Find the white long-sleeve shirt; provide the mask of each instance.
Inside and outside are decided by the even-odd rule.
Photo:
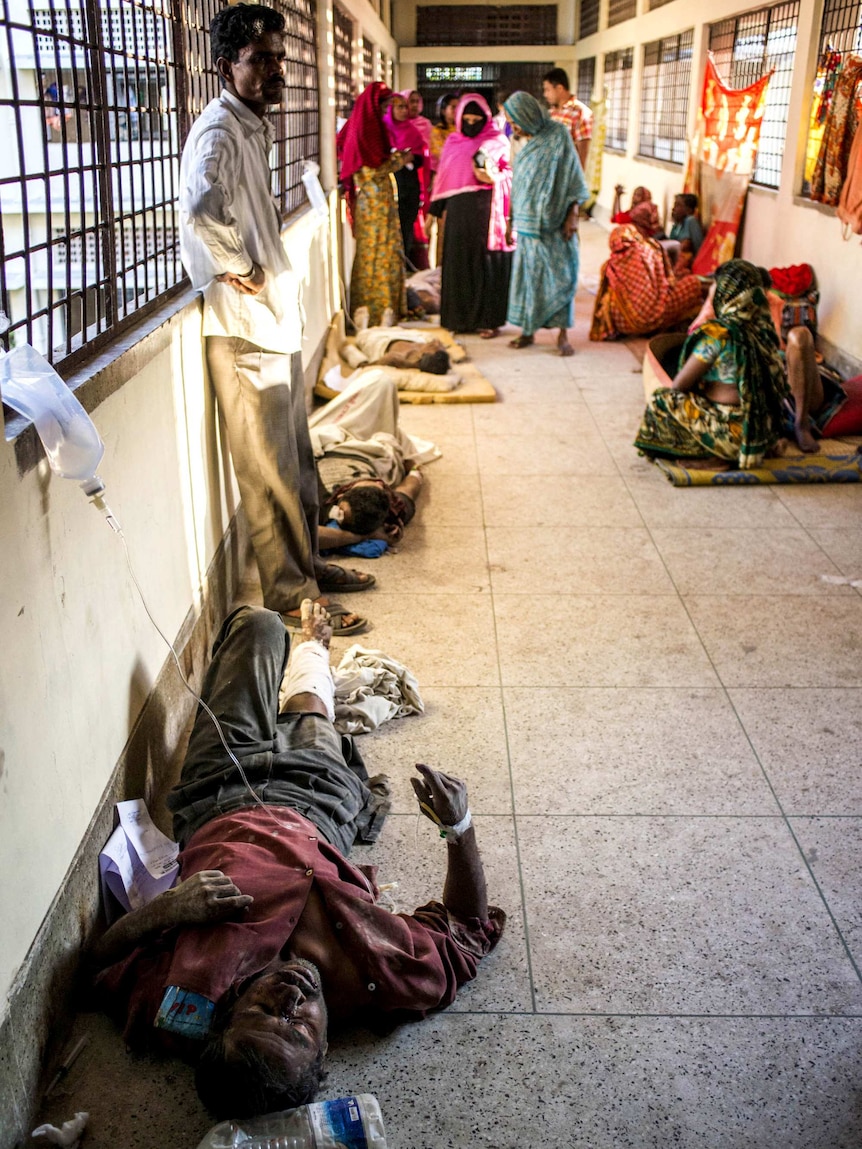
[[[272,144],[271,127],[229,92],[222,91],[220,97],[210,102],[191,129],[182,156],[180,172],[180,255],[194,287],[202,292],[204,302],[203,335],[238,336],[268,351],[291,353],[301,348],[302,330],[298,278],[292,271],[281,239],[279,209],[271,193],[269,155]],[[266,287],[256,296],[243,294],[213,278],[221,273],[248,274],[255,262],[266,272]]]

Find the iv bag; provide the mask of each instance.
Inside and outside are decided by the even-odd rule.
[[[92,479],[104,453],[104,445],[94,424],[66,384],[42,355],[26,343],[0,357],[0,390],[3,402],[33,423],[42,441],[51,469],[60,477],[81,481]]]
[[[319,179],[320,168],[314,161],[306,160],[303,165],[302,181],[305,187],[306,193],[311,205],[318,215],[322,217],[328,216],[328,206],[326,196]]]

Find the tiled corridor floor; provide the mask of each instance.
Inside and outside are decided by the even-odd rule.
[[[374,619],[366,641],[404,660],[419,676],[427,715],[390,725],[362,742],[370,767],[393,775],[397,801],[380,843],[361,857],[380,866],[380,881],[398,881],[398,908],[410,909],[441,889],[445,851],[426,821],[418,821],[407,777],[418,759],[468,778],[492,899],[511,915],[503,942],[448,1012],[381,1038],[361,1033],[334,1042],[325,1097],[368,1090],[380,1098],[392,1149],[517,1149],[531,1145],[586,1149],[848,1149],[862,1144],[862,913],[859,896],[862,867],[862,596],[823,576],[862,576],[862,494],[851,487],[676,490],[630,446],[643,398],[639,364],[628,346],[587,343],[590,297],[583,295],[571,360],[557,358],[549,341],[522,352],[469,338],[469,351],[503,396],[496,406],[402,408],[405,427],[440,443],[445,457],[430,467],[420,512],[399,555],[368,564],[380,587],[351,601]],[[89,1015],[78,1022],[97,1036],[53,1108],[92,1110],[89,1149],[192,1149],[207,1125],[184,1066],[128,1057],[108,1023]],[[596,276],[605,234],[585,224],[585,274]],[[335,640],[336,660],[349,640]]]

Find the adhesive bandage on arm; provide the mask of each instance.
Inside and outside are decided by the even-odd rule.
[[[334,684],[329,661],[329,650],[314,639],[292,645],[279,692],[279,711],[283,712],[287,702],[300,693],[312,693],[324,703],[330,721],[334,721],[335,716],[334,703]]]

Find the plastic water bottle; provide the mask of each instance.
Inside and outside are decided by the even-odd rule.
[[[96,471],[104,452],[104,445],[94,424],[66,384],[44,357],[30,345],[23,344],[0,356],[0,391],[4,402],[33,423],[42,441],[51,469],[61,477],[76,480],[86,487],[96,477]]]
[[[386,1149],[383,1121],[378,1101],[372,1094],[361,1094],[330,1101],[313,1103],[297,1109],[282,1111],[247,1120],[222,1122],[209,1131],[197,1149]]]

